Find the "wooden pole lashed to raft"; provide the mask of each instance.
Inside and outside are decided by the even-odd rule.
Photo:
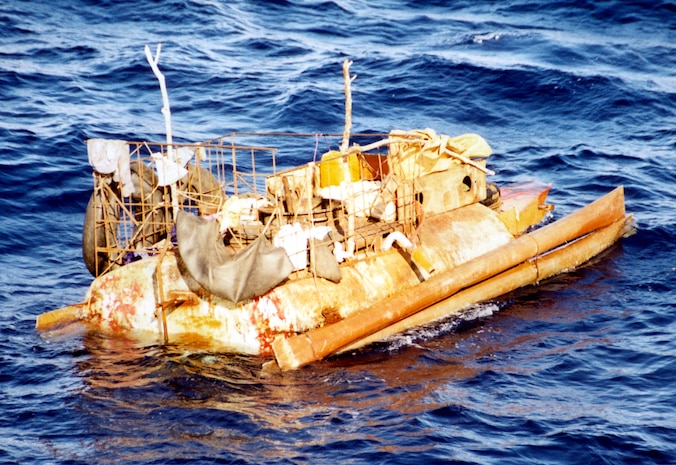
[[[411,292],[398,293],[336,323],[328,325],[288,338],[278,338],[272,345],[278,365],[285,370],[297,368],[335,353],[345,347],[445,299],[459,291],[499,274],[546,252],[620,220],[625,217],[623,187],[618,187],[607,195],[559,220],[518,238],[494,250],[429,279],[416,286]]]
[[[352,125],[352,108],[351,83],[356,79],[356,75],[351,77],[349,69],[353,62],[349,60],[345,60],[343,64],[344,87],[345,99],[345,123],[342,142],[340,148],[341,154],[347,154],[349,147],[350,136]]]
[[[350,136],[352,125],[352,107],[351,84],[357,76],[350,76],[350,67],[353,62],[349,60],[345,60],[343,64],[344,89],[345,97],[345,123],[342,142],[341,141],[340,151],[343,155],[342,159],[343,179],[348,182],[347,186],[352,187],[350,160],[347,155],[349,148]],[[356,249],[355,240],[355,212],[353,191],[346,197],[347,207],[347,234],[346,243],[348,255],[352,255]]]

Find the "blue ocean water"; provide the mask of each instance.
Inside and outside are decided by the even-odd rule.
[[[330,463],[585,464],[676,464],[676,217],[674,157],[676,153],[676,3],[664,0],[365,1],[361,0],[189,1],[16,1],[0,5],[0,462],[28,464]],[[81,301],[91,280],[80,256],[81,225],[92,182],[83,140],[94,137],[165,140],[159,87],[144,57],[143,46],[163,43],[160,65],[167,78],[176,140],[199,141],[234,131],[342,132],[343,122],[342,61],[352,59],[354,132],[432,128],[443,134],[481,133],[496,151],[489,161],[497,183],[531,179],[553,184],[550,196],[557,218],[622,184],[638,225],[639,232],[574,272],[469,309],[465,317],[418,331],[358,354],[334,358],[285,375],[262,369],[261,358],[153,346],[88,333],[39,335],[33,330],[37,314]]]

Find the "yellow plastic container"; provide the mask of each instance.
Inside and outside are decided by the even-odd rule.
[[[320,166],[320,185],[322,188],[330,186],[335,186],[339,185],[346,180],[346,174],[349,173],[349,182],[354,182],[360,180],[360,165],[358,156],[354,153],[345,157],[338,151],[331,151],[322,155]]]

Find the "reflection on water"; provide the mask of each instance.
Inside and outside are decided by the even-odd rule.
[[[432,425],[469,412],[494,416],[550,415],[558,410],[574,417],[589,409],[588,401],[575,400],[575,393],[562,391],[559,383],[530,385],[529,377],[549,372],[557,379],[580,369],[574,355],[610,341],[603,326],[585,324],[588,319],[613,318],[608,285],[604,282],[613,275],[612,265],[588,268],[509,295],[498,306],[489,303],[473,309],[472,317],[439,323],[415,335],[409,334],[390,343],[357,353],[334,358],[296,371],[283,373],[266,365],[262,358],[184,349],[180,346],[145,346],[134,340],[87,333],[82,336],[88,356],[79,360],[77,368],[85,386],[78,405],[92,437],[101,438],[94,447],[100,461],[122,448],[129,453],[139,449],[150,455],[159,446],[167,454],[166,444],[180,444],[198,454],[226,453],[235,456],[255,449],[258,458],[263,454],[286,456],[331,443],[333,450],[342,443],[373,441],[377,450],[413,453],[434,446],[429,440]],[[409,418],[411,425],[405,436],[386,444],[376,429],[398,424]],[[530,388],[541,391],[535,396],[527,394]]]

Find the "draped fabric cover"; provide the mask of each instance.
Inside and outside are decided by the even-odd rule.
[[[262,235],[241,252],[234,254],[228,251],[222,241],[218,221],[207,220],[183,211],[179,211],[176,222],[179,253],[187,269],[194,279],[205,289],[211,293],[234,302],[250,299],[263,294],[285,280],[293,270],[292,264],[284,249],[275,247]]]

